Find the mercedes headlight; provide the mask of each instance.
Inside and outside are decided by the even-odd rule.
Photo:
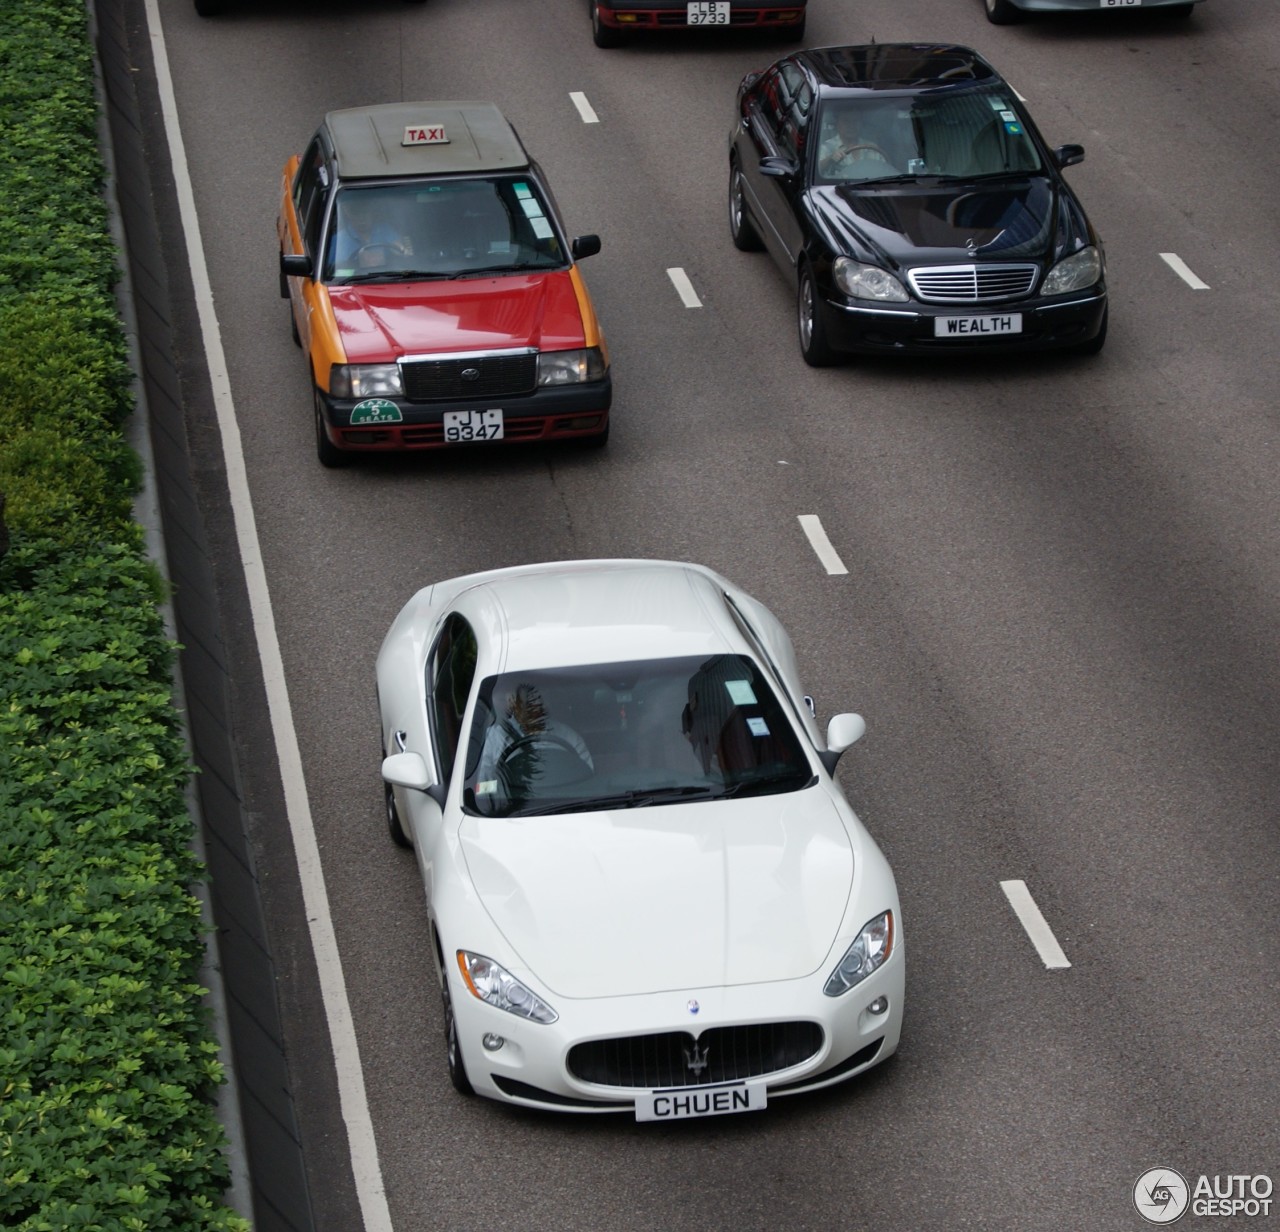
[[[1076,291],[1093,286],[1101,279],[1103,271],[1102,255],[1096,247],[1089,246],[1057,263],[1049,273],[1041,287],[1041,295],[1053,295]]]
[[[331,365],[329,391],[332,396],[338,398],[364,398],[378,396],[400,396],[404,393],[398,364],[372,364],[368,365]]]
[[[457,953],[458,965],[466,986],[473,995],[488,1004],[505,1011],[544,1025],[554,1023],[558,1018],[557,1012],[507,971],[489,958],[459,949]]]
[[[605,374],[605,365],[601,349],[593,347],[566,351],[541,352],[538,356],[537,367],[537,384],[541,386],[562,385],[602,380]]]
[[[892,912],[888,910],[866,923],[824,985],[824,994],[834,997],[842,995],[883,965],[890,955],[894,944],[894,924]]]
[[[849,296],[861,299],[896,302],[908,301],[909,296],[902,284],[896,277],[880,267],[864,264],[847,257],[838,257],[834,263],[833,270],[834,281],[839,289]]]

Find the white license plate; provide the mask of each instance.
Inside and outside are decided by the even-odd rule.
[[[502,439],[504,435],[504,415],[501,409],[467,411],[448,411],[443,413],[444,440],[448,443],[466,443]]]
[[[730,25],[730,3],[726,0],[689,0],[687,7],[687,25]]]
[[[1142,0],[1100,0],[1100,8],[1136,7],[1142,5]]]
[[[767,1090],[764,1085],[739,1082],[714,1086],[680,1088],[638,1093],[636,1101],[636,1121],[654,1121],[692,1118],[761,1110],[767,1106]]]
[[[986,337],[998,335],[1018,334],[1022,332],[1022,317],[1020,313],[995,315],[942,317],[935,318],[935,338]]]

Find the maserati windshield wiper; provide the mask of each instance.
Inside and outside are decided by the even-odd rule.
[[[816,775],[810,775],[806,778],[803,773],[794,771],[761,776],[746,779],[725,789],[721,798],[728,798],[759,794],[769,794],[786,790],[802,790],[813,786],[817,781]]]
[[[655,804],[700,799],[718,799],[727,793],[720,790],[718,786],[686,785],[631,790],[610,795],[569,800],[528,808],[518,808],[505,815],[513,817],[651,806]]]

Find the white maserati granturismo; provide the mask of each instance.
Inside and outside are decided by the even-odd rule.
[[[904,998],[904,949],[898,894],[891,868],[832,777],[838,757],[866,730],[858,714],[838,714],[821,730],[799,680],[793,647],[780,624],[760,603],[701,565],[641,560],[600,560],[530,565],[455,578],[419,590],[392,624],[377,660],[387,822],[395,842],[414,849],[424,881],[452,1083],[459,1090],[518,1105],[663,1120],[762,1109],[771,1098],[841,1082],[891,1056],[899,1042]]]

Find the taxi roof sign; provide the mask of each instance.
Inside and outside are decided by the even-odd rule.
[[[429,123],[409,125],[405,126],[401,146],[412,146],[428,144],[447,144],[449,140],[442,124],[433,124]]]

